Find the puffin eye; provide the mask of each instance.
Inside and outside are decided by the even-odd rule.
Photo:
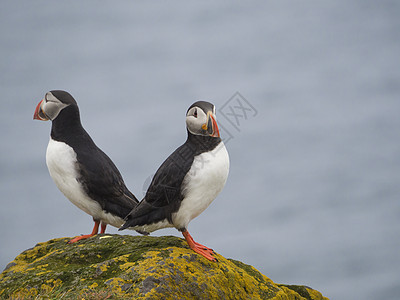
[[[195,108],[193,115],[196,119],[197,117],[197,109]]]

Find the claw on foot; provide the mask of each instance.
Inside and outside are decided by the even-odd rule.
[[[78,236],[72,239],[67,243],[70,244],[74,243],[83,239],[86,239],[95,235],[96,234],[86,234],[88,235],[84,235]]]
[[[186,240],[190,248],[197,253],[201,255],[207,259],[211,261],[218,262],[218,260],[214,257],[212,256],[216,253],[213,250],[213,249],[207,247],[194,241],[193,239],[187,230],[186,230],[182,232],[182,233]]]

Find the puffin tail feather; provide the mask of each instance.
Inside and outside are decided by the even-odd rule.
[[[129,224],[128,225],[129,221],[127,221],[117,230],[120,231],[121,231],[131,226]]]

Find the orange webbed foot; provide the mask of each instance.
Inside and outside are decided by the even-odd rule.
[[[72,239],[67,243],[70,244],[71,244],[79,241],[85,239],[89,238],[95,235],[97,235],[100,223],[100,221],[95,221],[95,224],[91,234],[84,235],[78,236]],[[106,228],[107,224],[102,223],[101,225],[101,229],[100,233],[105,233]]]
[[[214,257],[212,256],[216,253],[213,250],[213,249],[207,247],[194,241],[193,239],[187,230],[186,230],[182,232],[182,233],[186,240],[190,248],[197,253],[201,255],[207,259],[211,261],[217,262],[218,260]]]

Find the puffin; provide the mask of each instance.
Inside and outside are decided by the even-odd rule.
[[[186,120],[187,138],[184,144],[177,148],[161,165],[155,174],[143,199],[125,218],[126,222],[119,230],[128,229],[135,230],[141,234],[147,235],[156,230],[169,227],[174,227],[182,233],[190,248],[210,261],[217,261],[212,249],[194,241],[188,230],[188,225],[190,221],[202,213],[212,202],[222,190],[226,182],[229,171],[229,155],[220,136],[215,114],[215,107],[212,103],[205,101],[197,101],[190,106],[186,114]]]
[[[53,90],[46,93],[44,97],[38,104],[34,113],[33,119],[44,121],[51,120],[52,122],[50,138],[46,153],[46,162],[50,175],[58,188],[74,205],[93,217],[94,227],[91,234],[78,236],[70,240],[69,244],[88,238],[97,234],[101,225],[100,233],[105,233],[107,224],[119,228],[124,222],[124,218],[139,202],[135,196],[128,190],[118,169],[109,157],[100,149],[96,145],[92,139],[82,126],[79,109],[76,101],[68,92],[60,90]]]

